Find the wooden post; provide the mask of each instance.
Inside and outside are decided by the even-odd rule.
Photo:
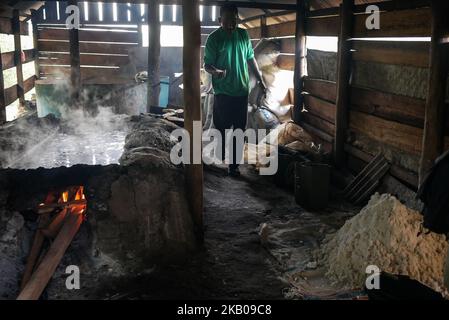
[[[183,32],[184,38],[183,59],[184,99],[185,111],[184,109],[185,128],[188,132],[190,136],[191,154],[190,164],[185,166],[186,185],[188,194],[188,198],[200,241],[203,237],[203,169],[202,164],[193,164],[195,159],[201,163],[202,156],[201,139],[202,135],[201,114],[200,79],[200,71],[201,31],[199,13],[198,0],[185,0],[183,3],[182,13],[183,17]],[[199,134],[194,135],[194,121],[198,122],[197,129],[201,130]]]
[[[132,4],[133,8],[133,21],[135,21],[137,25],[138,41],[138,46],[141,47],[142,47],[142,26],[143,26],[141,13],[140,8],[140,4]]]
[[[38,46],[38,28],[37,24],[38,18],[37,14],[38,14],[36,10],[32,10],[32,18],[31,18],[33,34],[33,39],[34,55],[35,75],[36,79],[39,79],[40,75],[39,53]]]
[[[430,49],[430,66],[428,82],[428,90],[426,104],[424,132],[419,172],[419,180],[421,184],[434,162],[444,151],[444,129],[447,112],[445,102],[446,86],[448,71],[449,60],[448,49],[446,45],[441,43],[442,38],[448,30],[448,18],[445,16],[449,10],[449,6],[447,1],[432,0],[431,4],[432,20],[432,35]]]
[[[294,122],[300,124],[301,122],[301,114],[303,107],[303,78],[305,74],[306,62],[307,49],[306,48],[306,14],[307,8],[303,0],[297,0],[296,22],[295,41],[295,56],[294,79],[294,107],[293,118]]]
[[[5,123],[6,121],[6,105],[5,100],[4,83],[3,70],[2,66],[1,47],[0,48],[0,124]]]
[[[72,107],[78,107],[78,101],[80,97],[81,85],[80,62],[79,32],[78,28],[69,29],[70,60],[71,69],[70,76],[70,86],[71,94],[70,92]],[[78,5],[76,0],[70,0],[68,5]]]
[[[344,147],[349,121],[350,86],[351,68],[351,48],[350,39],[352,35],[354,15],[353,17],[354,0],[343,0],[343,2],[340,6],[340,26],[337,69],[338,74],[337,81],[337,95],[336,100],[335,123],[334,152],[334,162],[337,167],[343,167],[345,162],[345,154]]]
[[[268,34],[267,22],[267,18],[266,16],[262,16],[260,19],[261,29],[260,27],[261,33],[261,39],[267,38]]]
[[[147,112],[150,112],[150,106],[159,106],[160,82],[160,30],[161,26],[160,22],[159,5],[159,0],[150,0],[148,3],[148,30],[149,34],[148,53],[148,81],[147,86],[148,90],[147,95]]]
[[[21,45],[20,26],[20,15],[19,10],[15,9],[13,12],[13,18],[12,23],[14,38],[14,47],[15,45],[14,57],[16,69],[17,81],[17,95],[19,99],[20,106],[23,107],[25,103],[24,92],[22,61],[22,49]]]

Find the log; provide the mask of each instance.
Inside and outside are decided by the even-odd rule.
[[[59,212],[48,225],[47,227],[42,229],[41,232],[45,237],[52,239],[54,239],[57,235],[63,225],[63,223],[67,216],[67,214],[72,209],[68,208],[65,208]]]
[[[74,200],[72,201],[64,202],[64,203],[44,204],[46,205],[39,206],[38,213],[43,212],[50,210],[58,209],[69,208],[76,206],[84,205],[85,206],[87,205],[87,201],[85,200]]]
[[[17,300],[38,300],[55,271],[59,264],[64,254],[78,231],[83,219],[83,214],[79,213],[70,212],[61,230],[42,261],[31,277],[27,284],[18,296]]]

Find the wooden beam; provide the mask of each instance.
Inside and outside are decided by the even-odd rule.
[[[374,62],[377,63],[390,64],[404,66],[410,66],[422,68],[429,68],[429,43],[425,42],[387,41],[353,41],[353,48],[354,50],[352,56],[354,61]]]
[[[306,44],[306,16],[308,9],[305,4],[303,0],[297,0],[297,6],[295,26],[295,61],[294,68],[294,98],[293,121],[299,124],[301,123],[301,114],[303,107],[304,102],[302,93],[304,87],[303,78],[306,72],[306,51],[307,53]]]
[[[17,80],[17,92],[19,100],[20,105],[24,107],[25,101],[24,95],[23,80],[22,55],[21,39],[20,24],[20,15],[18,10],[14,10],[13,13],[13,22],[12,20],[14,37],[15,53],[15,60]]]
[[[72,106],[75,107],[78,103],[80,97],[81,87],[81,81],[80,58],[79,33],[79,31],[77,28],[73,28],[69,30],[70,58],[70,67],[71,65],[70,74],[70,88],[71,92],[70,95],[72,102]],[[67,5],[77,5],[77,0],[70,0]]]
[[[340,27],[337,69],[338,74],[337,79],[337,91],[335,117],[334,161],[336,166],[340,168],[344,166],[345,158],[344,143],[345,143],[347,131],[349,123],[350,82],[351,68],[351,46],[350,39],[352,35],[354,15],[353,14],[354,0],[344,0],[340,7]]]
[[[304,91],[314,96],[327,101],[335,104],[336,98],[336,83],[331,81],[308,78],[305,78],[304,83]]]
[[[183,33],[184,37],[183,60],[183,66],[184,82],[184,100],[185,110],[184,115],[185,123],[184,127],[188,131],[190,138],[190,146],[191,150],[190,163],[185,166],[185,173],[188,197],[192,214],[197,230],[198,239],[203,240],[203,169],[202,164],[192,164],[197,161],[201,163],[202,159],[201,134],[194,135],[194,122],[198,123],[201,132],[201,108],[200,85],[200,71],[201,67],[200,60],[201,43],[200,30],[200,23],[198,5],[198,0],[185,0],[182,12],[183,16]]]
[[[34,65],[35,67],[35,75],[37,80],[39,77],[39,71],[40,67],[39,60],[39,54],[38,47],[39,43],[38,38],[38,28],[37,24],[38,18],[38,11],[34,10],[32,10],[32,16],[31,20],[33,33],[33,46],[35,53]]]
[[[282,10],[287,10],[289,11],[296,10],[296,4],[279,3],[273,0],[272,2],[245,1],[231,1],[236,7],[243,8],[269,9]],[[203,0],[200,5],[207,6],[221,6],[229,2],[226,0]],[[167,5],[179,5],[183,6],[185,3],[189,3],[189,1],[179,0],[159,0],[160,4]],[[127,3],[131,1],[127,0],[104,0],[101,2],[108,3]],[[137,4],[144,3],[148,3],[148,0],[136,0],[132,3]],[[98,2],[98,0],[87,0],[87,2]],[[48,2],[58,1],[56,0],[49,0]]]
[[[148,90],[147,95],[147,112],[150,112],[150,108],[153,106],[159,106],[160,84],[160,31],[161,27],[159,11],[159,1],[151,0],[148,3],[148,30],[149,34],[148,57],[148,79],[147,86]]]
[[[103,42],[112,43],[116,42],[121,43],[125,43],[138,44],[138,35],[136,31],[128,32],[130,31],[122,32],[107,31],[97,30],[89,30],[79,29],[79,41],[98,42]],[[67,29],[55,28],[47,28],[39,30],[39,40],[68,40],[69,36]]]
[[[432,26],[432,35],[430,53],[430,66],[428,82],[428,91],[426,103],[425,119],[423,139],[422,143],[423,147],[420,161],[419,176],[420,184],[424,180],[429,170],[433,165],[434,161],[444,152],[444,128],[447,111],[447,108],[445,103],[446,85],[449,66],[449,58],[448,49],[445,45],[440,43],[441,38],[443,37],[448,29],[448,21],[446,14],[449,10],[449,6],[447,1],[432,0],[431,4]]]

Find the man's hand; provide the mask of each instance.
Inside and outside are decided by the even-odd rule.
[[[224,70],[216,69],[213,74],[213,75],[219,79],[221,79],[225,78],[227,73],[226,70]]]
[[[205,64],[204,67],[206,72],[210,73],[213,77],[215,77],[219,79],[225,78],[227,73],[226,70],[222,70],[217,68],[214,66],[209,64]]]

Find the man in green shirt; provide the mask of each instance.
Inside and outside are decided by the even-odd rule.
[[[236,7],[232,5],[225,5],[221,7],[219,19],[221,27],[209,35],[205,48],[204,67],[206,71],[212,75],[212,83],[215,96],[214,102],[213,119],[215,128],[220,131],[222,138],[222,160],[225,156],[226,137],[225,134],[227,129],[240,129],[245,131],[247,121],[249,86],[249,76],[248,65],[252,68],[258,82],[265,94],[266,87],[254,56],[254,52],[252,46],[247,30],[237,27],[238,11]],[[229,170],[230,176],[240,176],[238,163],[242,159],[236,159],[236,152],[238,147],[242,151],[243,146],[236,146],[233,141],[233,159],[230,159]]]

